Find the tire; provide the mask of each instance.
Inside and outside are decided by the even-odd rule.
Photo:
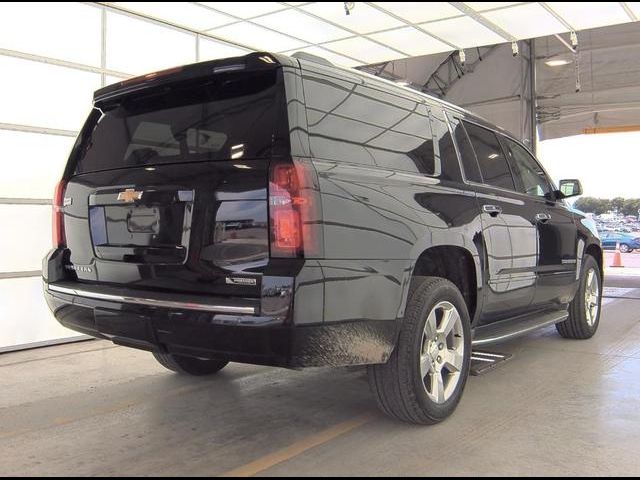
[[[602,287],[602,279],[599,266],[594,257],[586,255],[584,259],[578,291],[569,308],[569,318],[563,322],[556,324],[556,329],[561,336],[568,339],[590,339],[596,332],[599,325],[601,309]],[[587,298],[588,288],[590,293],[590,308],[587,312]],[[589,281],[594,281],[598,291],[594,293],[593,287],[589,285]],[[593,272],[593,279],[590,278],[590,272]]]
[[[380,409],[390,417],[413,424],[429,425],[440,422],[452,414],[460,401],[469,373],[471,350],[470,319],[464,299],[456,286],[446,279],[434,277],[415,277],[410,292],[404,319],[396,347],[387,363],[367,367],[370,387]],[[436,342],[426,330],[432,330],[433,324],[441,335],[446,311],[452,314],[454,310],[458,313],[459,321],[453,319],[454,329],[443,339],[442,334]],[[437,377],[436,368],[440,369],[443,389],[435,388],[432,379]],[[435,398],[440,391],[444,392],[438,402]],[[446,354],[441,354],[444,350],[438,350],[446,343]],[[456,360],[449,367],[447,359]],[[457,349],[455,357],[450,354]],[[455,362],[458,368],[452,368]]]
[[[628,253],[632,251],[628,245],[624,243],[620,244],[620,252],[623,253]]]
[[[158,352],[153,352],[153,355],[160,364],[166,368],[177,373],[194,376],[204,376],[214,374],[223,369],[229,362],[225,361],[210,359],[203,359]]]

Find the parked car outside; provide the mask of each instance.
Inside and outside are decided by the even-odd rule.
[[[640,249],[640,238],[632,234],[621,232],[601,232],[600,237],[603,249],[608,250],[615,250],[618,244],[619,246],[620,252],[625,253],[632,252]]]

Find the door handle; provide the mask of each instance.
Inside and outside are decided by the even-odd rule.
[[[551,219],[551,215],[547,213],[539,213],[535,215],[535,219],[536,223],[545,223],[547,222]]]
[[[502,213],[502,209],[500,206],[496,205],[484,205],[483,207],[483,211],[493,217],[495,217]]]

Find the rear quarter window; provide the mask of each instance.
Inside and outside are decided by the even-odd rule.
[[[355,83],[312,72],[304,72],[304,84],[311,153],[315,158],[373,166],[388,169],[433,176],[439,175],[441,170],[440,163],[434,148],[434,139],[427,106],[418,102],[359,83]]]

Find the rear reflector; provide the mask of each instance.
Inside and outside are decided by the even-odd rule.
[[[61,179],[56,186],[53,199],[52,208],[52,240],[54,248],[62,248],[66,246],[66,242],[64,226],[64,216],[63,212],[64,202],[64,195],[66,187],[66,182]]]
[[[321,204],[319,186],[317,175],[312,163],[306,160],[296,160],[292,163],[275,163],[271,165],[270,174],[269,199],[271,249],[271,257],[303,257],[308,258],[321,256],[323,240],[321,224]]]

